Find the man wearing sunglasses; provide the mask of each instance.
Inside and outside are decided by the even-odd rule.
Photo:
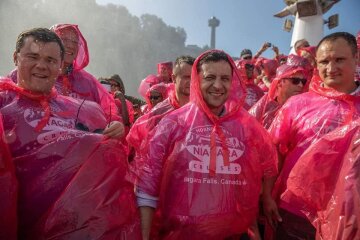
[[[295,95],[303,93],[307,82],[311,76],[309,71],[307,70],[310,66],[306,59],[295,55],[289,55],[287,62],[279,67],[276,72],[276,76],[270,86],[269,92],[260,99],[248,112],[255,117],[264,127],[265,129],[269,128],[278,111],[285,102],[291,97]]]
[[[279,157],[279,175],[274,186],[273,195],[277,201],[280,213],[283,219],[276,231],[276,239],[294,239],[294,235],[298,239],[315,239],[315,229],[307,218],[307,214],[302,211],[302,204],[296,201],[282,198],[284,192],[288,189],[287,182],[288,178],[297,162],[302,159],[302,154],[314,143],[324,135],[359,118],[360,114],[360,89],[355,79],[355,70],[358,59],[356,38],[351,34],[344,32],[337,32],[324,37],[317,46],[316,57],[318,73],[313,75],[309,89],[309,92],[293,97],[287,101],[277,115],[269,129],[272,138],[278,149]]]

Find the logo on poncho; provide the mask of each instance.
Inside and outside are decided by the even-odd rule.
[[[192,129],[187,138],[187,144],[186,149],[197,159],[189,161],[189,170],[194,172],[209,173],[210,151],[210,136],[213,126],[203,126]],[[241,168],[240,164],[233,162],[238,159],[243,155],[245,148],[243,143],[236,138],[232,136],[230,132],[222,128],[226,139],[226,145],[229,151],[229,159],[230,163],[229,166],[225,166],[223,156],[224,155],[220,140],[217,135],[216,140],[216,173],[229,174],[238,174],[241,172]]]
[[[71,119],[62,119],[57,117],[51,116],[48,121],[48,122],[42,130],[44,131],[37,136],[37,140],[40,144],[44,144],[58,140],[64,140],[64,138],[73,138],[74,133],[68,132],[74,128],[75,124],[75,120]],[[27,124],[34,128],[38,125],[39,121],[43,118],[45,114],[44,111],[31,109],[26,109],[24,112],[24,118]]]

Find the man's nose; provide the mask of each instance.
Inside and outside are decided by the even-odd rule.
[[[45,69],[47,67],[47,63],[46,60],[42,59],[39,59],[37,62],[36,67],[43,69]]]
[[[222,81],[220,77],[217,77],[214,82],[213,85],[214,88],[220,89],[222,86]]]
[[[327,68],[327,69],[328,72],[332,72],[336,70],[336,65],[337,65],[335,61],[329,61]]]

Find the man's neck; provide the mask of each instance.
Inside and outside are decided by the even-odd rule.
[[[189,96],[187,96],[180,94],[176,93],[176,97],[180,106],[181,107],[188,103],[189,101]]]
[[[225,106],[223,105],[220,107],[211,109],[211,112],[215,115],[219,117],[223,116],[224,115],[226,110],[225,111]]]

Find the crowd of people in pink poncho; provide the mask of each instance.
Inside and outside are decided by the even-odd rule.
[[[314,47],[304,38],[294,43],[294,54],[284,55],[272,44],[266,42],[254,56],[249,48],[242,50],[239,58],[234,58],[221,50],[211,49],[197,56],[182,55],[158,64],[157,73],[146,76],[139,84],[138,93],[144,100],[126,95],[124,82],[119,74],[97,78],[85,70],[90,61],[87,41],[76,24],[57,24],[49,28],[33,28],[19,33],[13,57],[15,68],[0,80],[0,239],[257,239],[286,239],[351,240],[360,238],[360,32],[356,37],[346,32],[336,32],[326,36]],[[270,47],[275,53],[274,58],[260,57]]]

